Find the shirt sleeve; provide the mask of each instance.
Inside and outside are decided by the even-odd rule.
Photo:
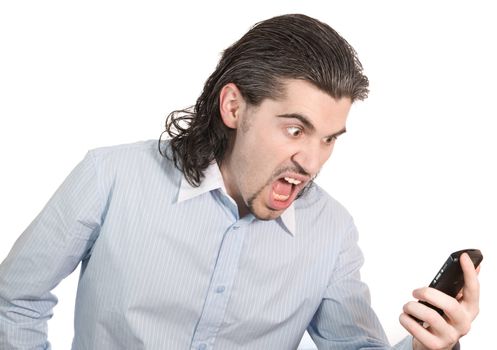
[[[365,349],[385,349],[412,350],[412,337],[406,337],[392,349],[383,329],[371,306],[369,289],[366,284],[361,281],[359,271],[364,261],[363,255],[357,244],[358,236],[355,226],[352,221],[343,242],[333,275],[324,295],[322,301],[307,330],[319,350],[331,349],[336,350]]]
[[[101,225],[104,206],[98,185],[98,177],[93,156],[90,151],[64,181],[40,213],[17,240],[9,254],[0,266],[0,349],[50,349],[50,344],[47,339],[47,320],[51,318],[53,308],[57,302],[57,297],[50,292],[61,280],[74,271],[80,261],[88,257]]]

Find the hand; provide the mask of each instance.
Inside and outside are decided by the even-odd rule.
[[[476,317],[479,311],[479,283],[478,279],[479,267],[476,271],[472,262],[469,256],[465,253],[460,256],[460,262],[464,275],[464,288],[455,299],[433,288],[426,287],[414,290],[412,295],[417,299],[425,301],[445,311],[443,317],[432,309],[418,302],[412,301],[404,305],[403,312],[400,316],[399,320],[403,327],[413,335],[413,350],[451,350],[457,343],[460,338],[469,332],[472,322]],[[412,315],[423,321],[425,325],[421,325],[408,315]]]

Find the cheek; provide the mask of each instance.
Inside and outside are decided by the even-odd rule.
[[[248,140],[244,146],[247,151],[246,154],[247,155],[246,160],[255,170],[256,174],[261,171],[264,173],[264,169],[270,166],[274,161],[275,156],[278,152],[278,148],[275,144],[271,139],[271,134],[269,133],[266,135],[258,135],[258,137],[253,137]]]
[[[252,195],[262,190],[270,181],[274,172],[277,167],[273,153],[267,150],[263,150],[252,153],[243,164],[244,171],[242,171],[240,175],[244,178],[245,193]]]
[[[323,153],[324,155],[322,161],[322,165],[330,158],[333,152],[335,144],[334,143],[324,152]]]
[[[264,133],[250,133],[250,131],[244,135],[243,141],[238,145],[244,156],[240,163],[239,174],[245,178],[244,182],[247,189],[254,191],[259,190],[269,182],[273,173],[278,169],[286,165],[287,166],[291,161],[294,144],[289,143],[287,138],[276,130],[268,131]]]
[[[325,149],[320,152],[319,159],[319,168],[318,172],[322,170],[323,167],[330,158],[333,152],[333,146],[330,147]]]

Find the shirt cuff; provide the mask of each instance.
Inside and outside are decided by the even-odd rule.
[[[413,338],[412,336],[406,336],[403,340],[396,344],[394,347],[395,350],[412,350],[413,348],[412,342]],[[459,341],[452,349],[453,350],[459,350],[461,349]]]
[[[393,347],[396,350],[413,350],[412,339],[413,339],[412,336],[407,336]]]

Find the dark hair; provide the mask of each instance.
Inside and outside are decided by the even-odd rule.
[[[215,70],[205,83],[203,91],[195,105],[186,109],[174,111],[167,117],[165,130],[159,140],[159,150],[161,154],[173,160],[176,167],[182,171],[185,177],[192,186],[198,186],[203,178],[203,172],[214,159],[221,164],[233,133],[222,121],[219,109],[219,95],[222,88],[229,83],[235,83],[248,105],[258,106],[265,98],[277,99],[284,94],[284,79],[302,79],[311,83],[334,98],[348,97],[353,101],[367,98],[369,84],[355,51],[339,34],[328,25],[308,16],[297,14],[276,17],[257,23],[238,41],[225,50]],[[161,147],[161,138],[166,131],[171,138],[169,142],[170,152],[163,153]]]

